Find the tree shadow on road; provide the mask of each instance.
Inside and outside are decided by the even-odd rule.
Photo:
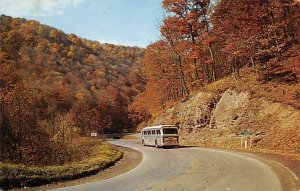
[[[196,147],[197,146],[183,146],[179,145],[181,146],[166,146],[168,147],[164,146],[166,147],[160,147],[163,149],[184,149]]]

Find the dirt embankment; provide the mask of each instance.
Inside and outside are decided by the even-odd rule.
[[[300,111],[290,106],[278,103],[274,103],[262,97],[252,96],[246,91],[238,91],[234,89],[228,89],[225,91],[205,92],[201,92],[195,95],[186,101],[177,104],[167,110],[153,121],[152,124],[176,124],[180,127],[181,143],[185,145],[195,145],[199,146],[238,149],[241,148],[241,135],[243,135],[243,148],[246,140],[249,147],[251,138],[251,150],[257,150],[291,155],[299,159],[300,153]]]

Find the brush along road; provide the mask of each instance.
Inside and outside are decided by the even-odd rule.
[[[118,145],[135,149],[143,153],[143,160],[136,168],[126,173],[113,178],[108,179],[96,182],[58,189],[61,190],[81,190],[126,191],[131,191],[135,190],[139,191],[150,190],[190,191],[211,190],[215,191],[222,190],[264,191],[291,190],[297,190],[297,188],[288,188],[284,186],[276,174],[269,165],[257,159],[254,155],[210,149],[204,149],[193,147],[166,149],[159,149],[152,147],[144,147],[134,141],[117,140],[111,143]]]

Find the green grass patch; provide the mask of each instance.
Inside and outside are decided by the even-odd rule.
[[[113,146],[102,142],[101,141],[100,145],[94,147],[92,151],[92,156],[88,159],[76,163],[72,163],[61,166],[32,167],[23,165],[6,164],[0,163],[0,188],[5,189],[10,189],[18,187],[26,187],[37,186],[54,182],[61,181],[71,180],[94,174],[112,165],[121,158],[123,154],[120,150]]]

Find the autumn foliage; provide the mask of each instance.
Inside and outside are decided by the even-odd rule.
[[[177,101],[188,96],[195,90],[202,89],[205,85],[232,74],[238,79],[242,68],[248,68],[254,72],[259,73],[259,82],[266,83],[273,80],[286,83],[293,83],[298,82],[300,75],[299,41],[300,37],[299,30],[299,1],[289,0],[221,0],[217,1],[203,0],[163,0],[162,5],[166,12],[166,16],[161,25],[161,40],[155,42],[147,47],[144,64],[144,70],[148,80],[145,92],[136,99],[139,104],[143,102],[152,114],[162,110],[169,101]],[[150,102],[157,105],[149,104],[150,98],[155,99]],[[158,95],[153,98],[153,94]]]
[[[234,75],[236,80],[239,80],[241,70],[246,68],[259,76],[257,80],[261,83],[276,81],[283,83],[298,83],[300,75],[299,36],[299,1],[285,0],[163,0],[162,5],[167,14],[160,26],[161,39],[148,46],[146,50],[135,47],[118,46],[90,41],[39,23],[35,21],[4,16],[0,16],[0,161],[37,165],[60,164],[70,161],[64,157],[65,151],[78,136],[88,136],[91,132],[106,133],[116,132],[134,127],[141,122],[150,118],[149,112],[153,115],[157,115],[171,103],[184,100],[196,90],[200,90],[209,84],[229,75]]]
[[[144,90],[145,82],[141,72],[141,60],[145,51],[139,48],[102,44],[84,39],[72,34],[66,34],[61,31],[35,21],[1,16],[0,21],[0,161],[15,163],[21,163],[29,165],[41,165],[62,164],[72,161],[72,146],[78,137],[89,136],[91,132],[97,132],[98,134],[121,131],[125,128],[132,128],[140,119],[134,110],[130,111],[127,107],[132,101],[136,95]]]

